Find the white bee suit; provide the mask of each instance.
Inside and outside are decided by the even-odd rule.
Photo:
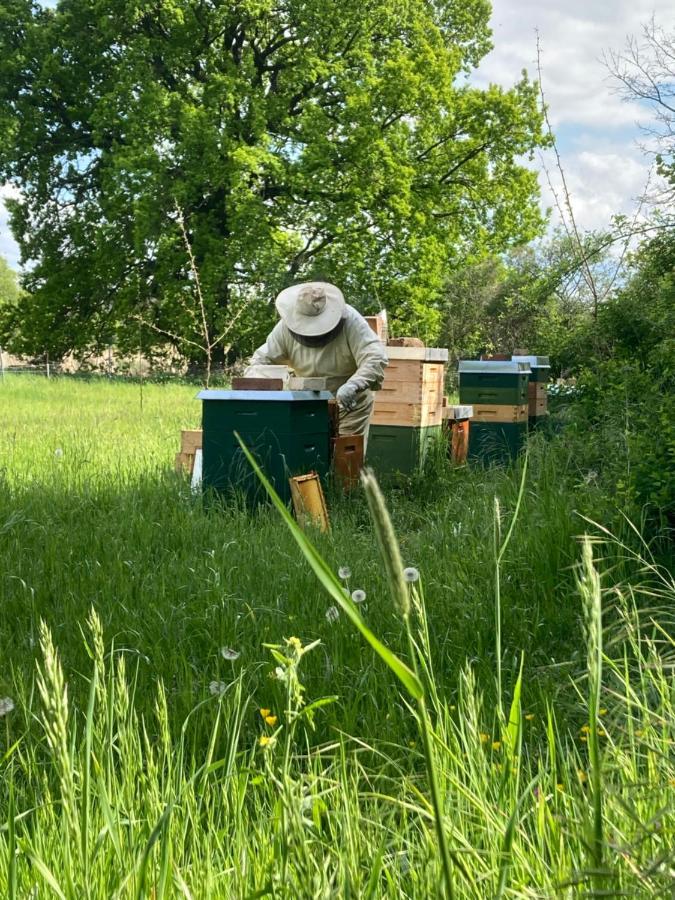
[[[246,375],[256,376],[255,368],[259,365],[284,364],[292,368],[298,377],[326,377],[328,390],[334,393],[346,382],[352,382],[359,392],[356,405],[353,409],[348,411],[340,406],[340,434],[364,434],[364,449],[367,442],[370,418],[374,401],[372,391],[380,388],[388,361],[385,347],[363,317],[349,305],[345,305],[342,328],[336,336],[323,346],[306,346],[295,337],[283,320],[279,321],[269,335],[265,343],[254,352]]]

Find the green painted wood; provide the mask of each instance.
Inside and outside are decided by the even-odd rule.
[[[495,405],[521,405],[528,402],[527,380],[518,379],[516,383],[506,387],[502,386],[479,385],[481,386],[466,385],[461,379],[459,386],[459,400],[461,404],[478,405],[482,404]]]
[[[366,464],[373,469],[377,475],[403,474],[411,475],[420,469],[432,443],[440,438],[442,426],[415,427],[372,425],[369,434],[366,460]]]
[[[516,457],[525,445],[528,431],[528,423],[507,423],[479,422],[471,421],[469,437],[469,459],[476,460],[487,464],[492,463],[506,464]]]
[[[241,492],[248,503],[266,502],[266,496],[243,454],[235,436],[237,432],[258,461],[284,502],[290,501],[289,477],[314,471],[324,478],[329,471],[329,426],[327,400],[294,399],[289,394],[289,399],[270,402],[259,399],[204,399],[202,409],[203,445],[203,488],[205,492],[215,491],[223,496]]]

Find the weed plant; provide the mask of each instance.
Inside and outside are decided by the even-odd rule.
[[[332,533],[310,535],[302,554],[293,532],[270,507],[251,514],[233,502],[208,514],[171,467],[180,428],[199,424],[194,388],[145,385],[141,409],[139,386],[8,377],[0,389],[0,882],[9,898],[211,897],[471,897],[671,896],[675,869],[674,582],[629,525],[612,536],[600,524],[612,501],[578,473],[562,447],[534,440],[526,470],[435,469],[413,485],[384,490],[384,500],[331,497]],[[405,582],[405,568],[418,571],[420,580]]]

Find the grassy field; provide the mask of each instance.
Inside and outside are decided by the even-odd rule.
[[[361,619],[415,674],[423,696],[412,696],[321,585],[281,517],[271,507],[251,515],[236,504],[208,512],[172,468],[180,428],[199,425],[195,387],[75,381],[14,376],[0,384],[0,797],[0,882],[13,897],[433,897],[671,896],[675,867],[674,583],[627,522],[611,537],[602,526],[618,518],[588,472],[580,471],[561,440],[533,439],[524,481],[522,465],[509,470],[451,470],[438,459],[415,483],[384,491],[404,560],[422,576],[409,586],[410,615],[402,615],[364,497],[329,496],[333,532],[311,537],[332,572],[348,566],[347,588],[365,591]],[[583,567],[582,534],[592,536]]]

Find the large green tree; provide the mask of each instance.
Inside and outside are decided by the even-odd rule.
[[[210,339],[224,331],[247,349],[271,318],[270,298],[289,281],[320,274],[340,282],[350,300],[365,311],[385,305],[401,323],[433,338],[441,321],[440,289],[447,271],[469,255],[500,251],[529,239],[541,227],[536,175],[521,162],[542,140],[536,90],[526,77],[510,89],[475,87],[469,74],[490,48],[489,1],[480,0],[60,0],[53,10],[27,0],[4,0],[0,13],[0,175],[21,187],[21,198],[11,204],[12,226],[27,268],[23,332],[54,353],[115,341],[125,347],[137,344],[142,321],[150,326],[154,340],[170,342],[197,356],[206,326]]]

